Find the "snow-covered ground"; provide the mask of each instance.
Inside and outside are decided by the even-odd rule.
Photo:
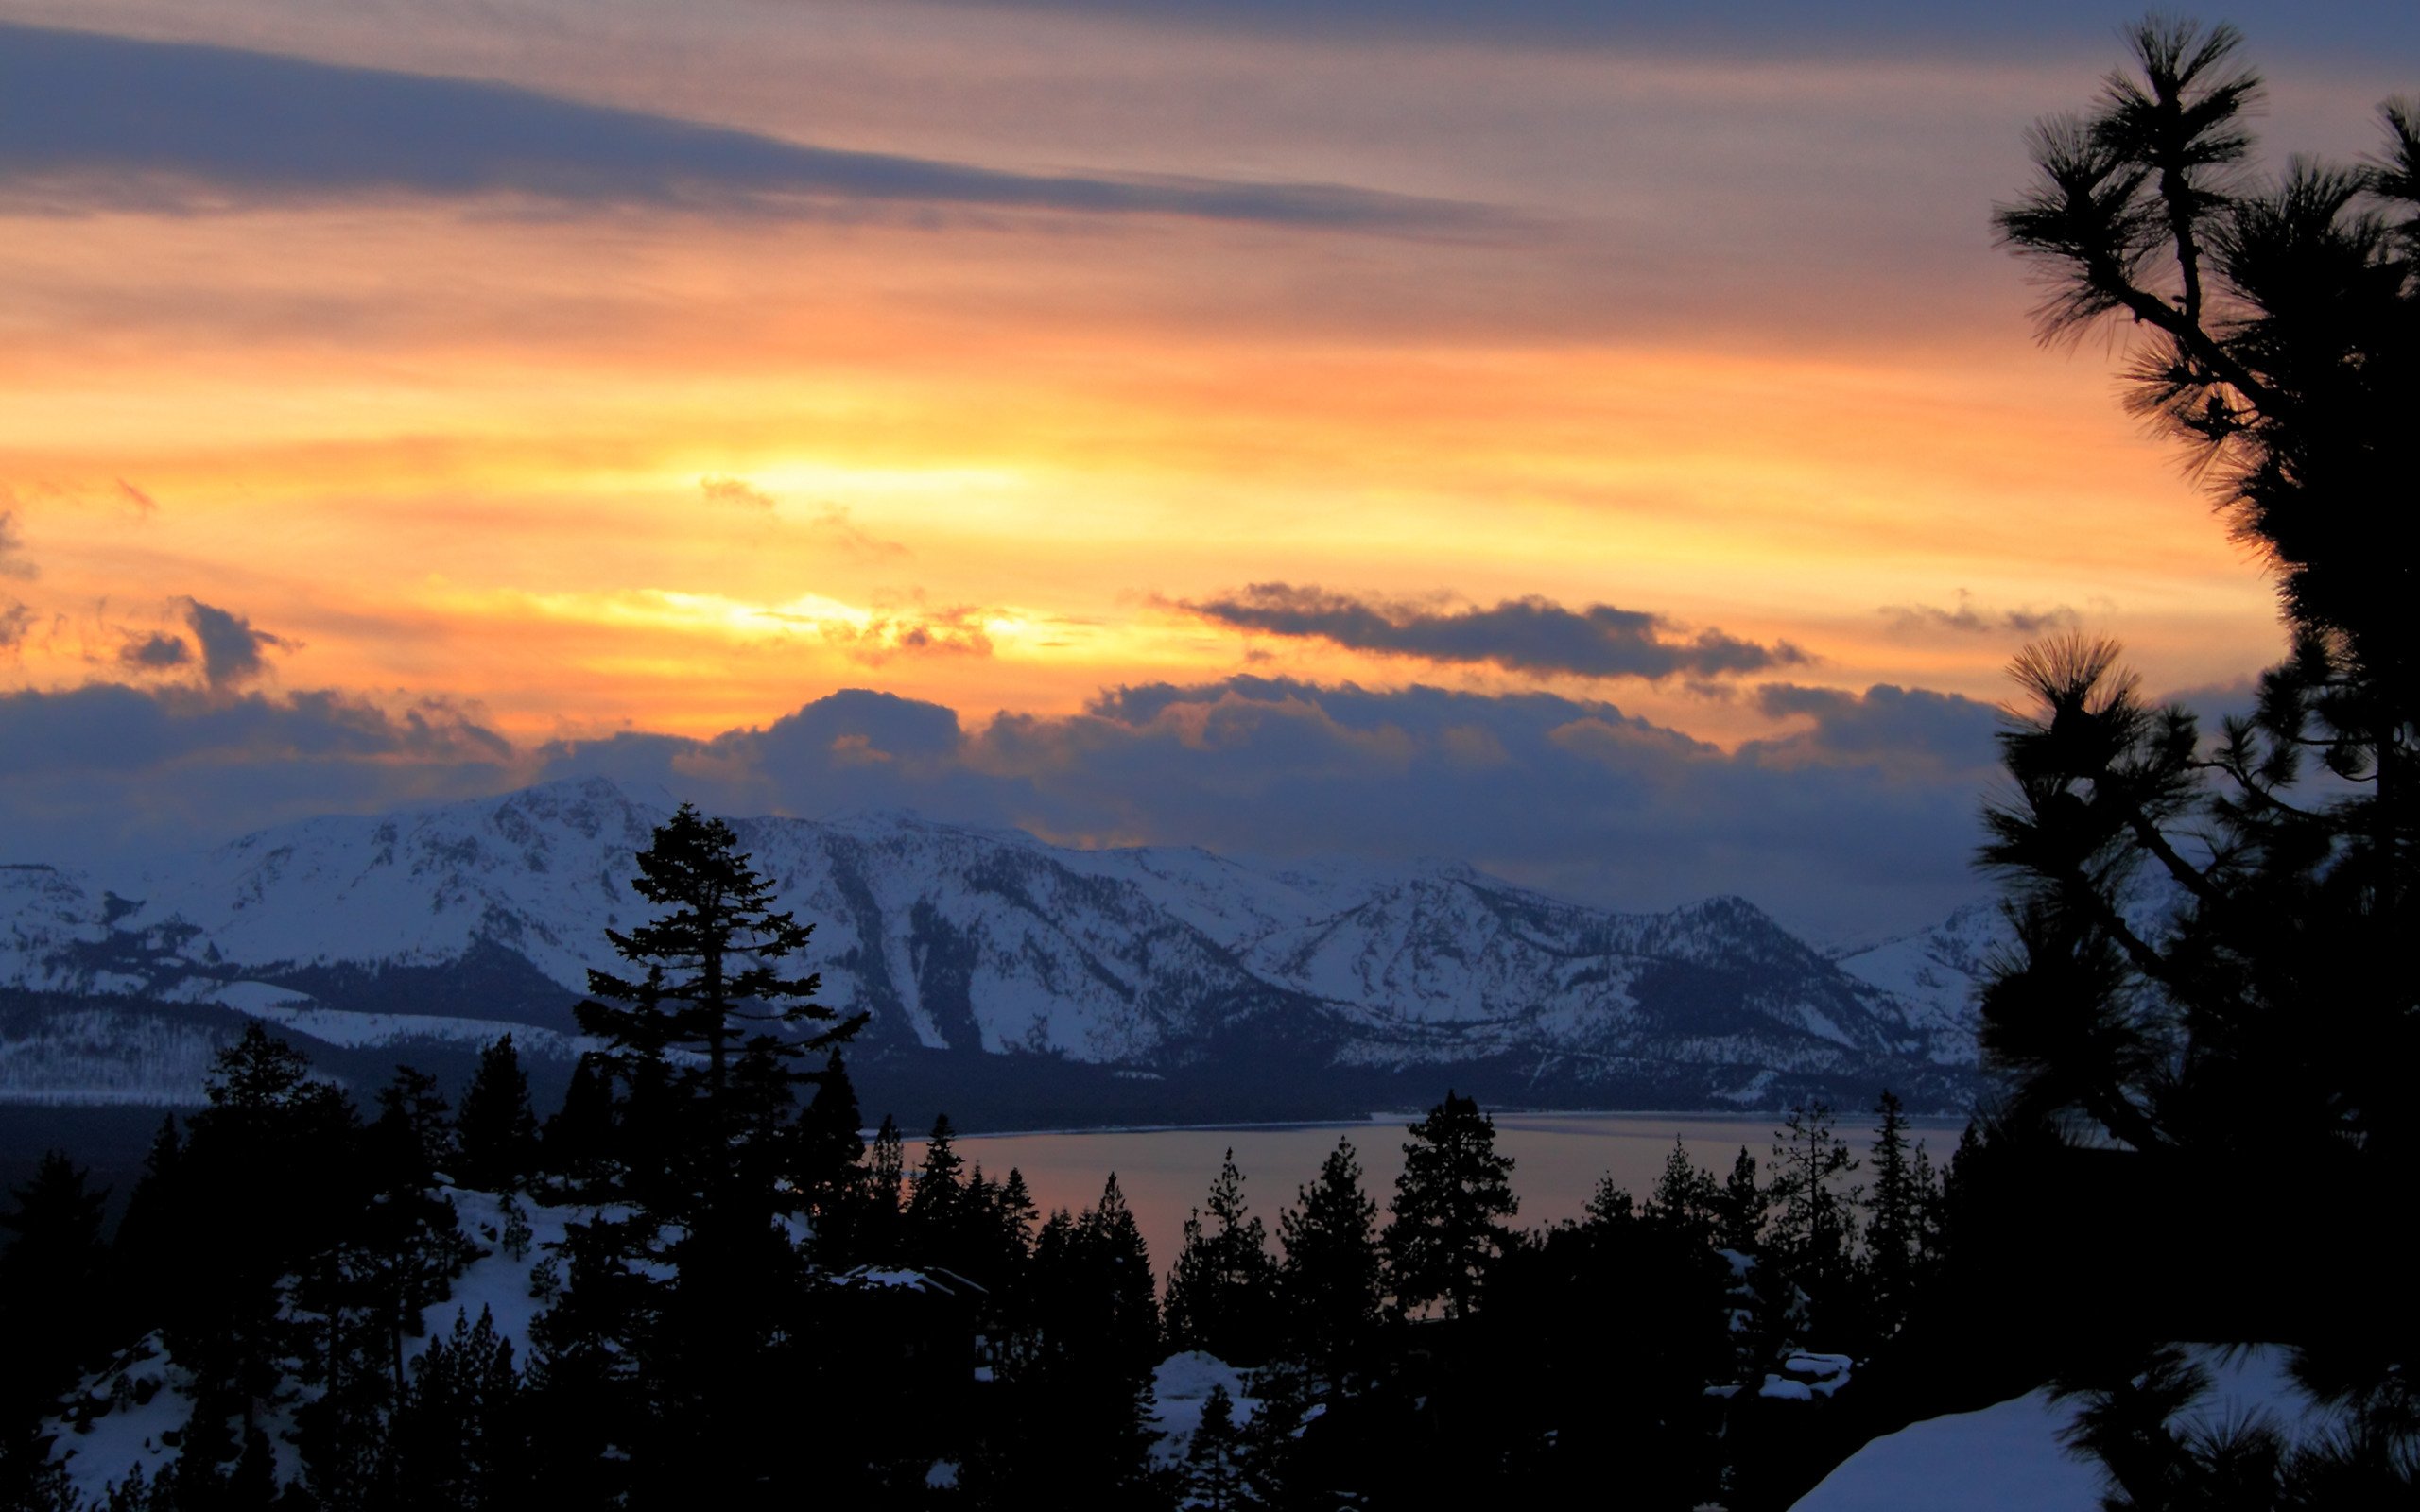
[[[80,1496],[99,1501],[137,1465],[150,1480],[177,1455],[168,1435],[182,1435],[191,1417],[191,1374],[179,1366],[153,1334],[86,1383],[82,1396],[106,1407],[62,1428],[54,1446],[54,1457],[64,1460],[72,1488]],[[521,1199],[531,1232],[528,1249],[517,1257],[506,1249],[504,1198],[487,1193],[449,1188],[461,1231],[484,1250],[453,1283],[448,1298],[423,1311],[423,1333],[406,1342],[406,1359],[417,1359],[432,1340],[450,1333],[458,1314],[475,1320],[484,1310],[513,1348],[516,1364],[527,1368],[529,1324],[544,1304],[530,1296],[531,1269],[548,1252],[542,1246],[562,1240],[565,1223],[585,1220],[592,1209],[542,1207]],[[274,1408],[263,1425],[278,1456],[281,1481],[301,1474],[301,1463],[284,1435],[301,1400]]]
[[[1980,1410],[1924,1419],[1866,1444],[1795,1504],[1794,1512],[2099,1512],[2103,1486],[2098,1463],[2072,1455],[2060,1439],[2081,1409],[2078,1400],[2054,1401],[2045,1389]],[[2196,1426],[2219,1428],[2261,1415],[2292,1439],[2323,1432],[2329,1418],[2299,1393],[2287,1375],[2285,1351],[2271,1347],[2229,1352],[2204,1348],[2196,1357],[2210,1372],[2214,1389],[2183,1416]]]
[[[1183,1463],[1214,1387],[1223,1386],[1234,1402],[1233,1421],[1239,1427],[1251,1420],[1258,1406],[1247,1373],[1204,1351],[1191,1350],[1171,1355],[1155,1368],[1152,1383],[1154,1404],[1153,1427],[1164,1435],[1152,1447],[1153,1459],[1167,1466]]]

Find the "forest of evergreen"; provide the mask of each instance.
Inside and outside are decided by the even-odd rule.
[[[1411,1127],[1386,1221],[1346,1139],[1270,1225],[1248,1208],[1230,1161],[1160,1275],[1112,1176],[1085,1211],[1037,1213],[1019,1175],[969,1167],[944,1117],[910,1172],[890,1119],[869,1144],[831,1019],[774,966],[805,944],[805,931],[771,910],[726,827],[683,810],[643,859],[671,912],[616,943],[648,969],[635,982],[600,975],[590,1026],[615,1044],[583,1062],[563,1103],[541,1123],[509,1038],[493,1045],[456,1109],[422,1073],[399,1067],[370,1117],[262,1026],[219,1056],[206,1111],[165,1123],[112,1240],[83,1173],[57,1156],[18,1194],[0,1283],[10,1338],[9,1504],[64,1508],[104,1478],[106,1508],[514,1506],[538,1494],[577,1505],[789,1504],[809,1491],[853,1505],[1416,1505],[1452,1486],[1474,1495],[1576,1491],[1602,1477],[1610,1452],[1649,1504],[1772,1501],[1817,1465],[1850,1369],[1897,1336],[1945,1261],[1960,1183],[1938,1183],[1887,1094],[1868,1180],[1821,1107],[1794,1112],[1763,1167],[1747,1149],[1721,1181],[1676,1149],[1643,1201],[1607,1182],[1580,1221],[1523,1231],[1491,1120],[1452,1092]],[[143,1468],[86,1465],[143,1384],[185,1400]],[[1178,1435],[1163,1434],[1154,1369],[1194,1350],[1236,1370]],[[502,1326],[464,1273],[501,1255],[526,1302],[526,1327]],[[785,1017],[821,1032],[763,1033]]]

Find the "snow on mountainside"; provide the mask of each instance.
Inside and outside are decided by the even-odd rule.
[[[1974,997],[1992,954],[2013,942],[1997,901],[1984,901],[1965,905],[1930,929],[1845,954],[1836,960],[1842,971],[1887,991],[1907,1007],[1911,1024],[1931,1036],[1935,1045],[1965,1061],[1973,1059]]]
[[[1065,850],[1028,836],[877,812],[820,822],[778,817],[735,820],[742,844],[795,915],[817,925],[811,964],[824,974],[823,1002],[873,1016],[864,1050],[1029,1053],[1166,1074],[1283,1052],[1296,1066],[1385,1070],[1485,1062],[1559,1086],[1667,1085],[1695,1100],[1761,1097],[1776,1074],[1870,1080],[1894,1066],[1935,1067],[1945,1088],[1973,1061],[1971,1021],[1948,970],[1909,965],[1906,940],[1835,965],[1740,899],[1720,899],[1663,915],[1621,915],[1547,898],[1455,865],[1260,868],[1184,847]],[[599,778],[549,783],[502,798],[361,817],[327,817],[260,833],[149,875],[126,898],[46,866],[0,869],[0,988],[232,1007],[343,1045],[483,1039],[516,1024],[538,1054],[568,1052],[569,1007],[607,952],[603,932],[646,917],[627,880],[665,811]]]

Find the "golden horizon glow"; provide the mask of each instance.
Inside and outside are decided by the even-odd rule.
[[[370,198],[179,214],[11,215],[0,269],[13,296],[0,358],[0,486],[37,576],[0,582],[34,617],[3,677],[28,688],[137,676],[118,656],[199,597],[278,637],[271,685],[463,701],[519,742],[628,727],[700,736],[768,722],[835,688],[865,685],[949,705],[964,719],[1074,713],[1105,686],[1253,674],[1591,696],[1724,747],[1790,727],[1701,688],[1387,657],[1219,627],[1183,607],[1272,580],[1396,601],[1605,603],[1811,656],[1733,683],[1904,684],[1996,700],[2015,633],[1945,631],[1923,608],[2062,615],[2122,637],[2155,686],[2238,681],[2279,651],[2270,592],[2158,446],[2115,410],[2104,359],[2032,349],[2020,272],[1981,243],[1983,216],[2005,174],[1927,212],[1971,234],[1940,275],[1856,269],[1854,239],[1806,260],[1719,246],[1702,281],[1636,239],[1627,184],[1500,235],[1459,238],[1004,210],[798,219]],[[1156,170],[1322,180],[1376,162],[1368,135],[1252,163],[1163,155]],[[1679,86],[1616,68],[1598,84],[1542,62],[1552,115],[1635,110]],[[1782,103],[1853,135],[1857,80],[1834,69]],[[912,132],[873,114],[857,146],[977,156],[940,122]],[[1741,278],[1713,260],[1754,252],[1789,314],[1737,305]],[[1985,94],[2048,109],[2039,69],[1994,75]],[[1476,111],[1512,85],[1499,59],[1448,112]],[[1495,198],[1517,204],[1573,171],[1560,160]],[[1947,81],[1896,106],[1906,115],[1954,110]],[[846,47],[891,46],[865,14]],[[1239,55],[1204,50],[1201,77],[1222,77]],[[644,81],[643,51],[622,50],[617,77]],[[814,127],[761,104],[762,129]],[[1450,173],[1392,192],[1457,193]],[[771,99],[749,73],[735,101]]]

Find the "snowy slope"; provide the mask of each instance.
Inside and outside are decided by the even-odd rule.
[[[1460,865],[1254,867],[1184,847],[1086,850],[895,813],[862,813],[822,822],[779,817],[735,820],[742,843],[790,910],[817,926],[810,963],[824,975],[823,1002],[873,1015],[868,1045],[1050,1055],[1080,1062],[1165,1070],[1215,1061],[1245,1041],[1281,1043],[1313,1062],[1377,1069],[1515,1061],[1578,1083],[1685,1065],[1748,1097],[1776,1072],[1858,1079],[1887,1064],[1960,1068],[1972,1063],[1971,1021],[1917,971],[1898,971],[1883,947],[1841,968],[1739,899],[1719,899],[1664,915],[1618,915],[1525,891]],[[531,1053],[562,1053],[588,967],[611,964],[604,936],[647,915],[627,882],[665,809],[599,778],[545,784],[498,799],[282,826],[155,871],[121,897],[67,871],[27,867],[0,871],[0,988],[227,1005],[343,1045],[380,1045],[422,1038],[481,1040],[518,1024]]]
[[[1898,1005],[1910,1030],[1928,1043],[1931,1055],[1945,1065],[1973,1066],[1977,1059],[1978,993],[1994,960],[2014,950],[2014,934],[1998,900],[1987,900],[1964,905],[1929,929],[1839,955],[1835,962],[1843,972],[1884,992]],[[2161,939],[2188,898],[2165,873],[2147,868],[2127,880],[2119,894],[2119,906],[2135,929],[2147,939]]]
[[[43,1425],[54,1434],[53,1459],[63,1464],[70,1488],[95,1504],[106,1502],[110,1488],[138,1468],[147,1481],[176,1460],[177,1441],[192,1419],[194,1375],[179,1365],[156,1332],[139,1342],[82,1384],[70,1401],[70,1412]],[[443,1194],[456,1207],[458,1227],[479,1250],[441,1300],[423,1309],[421,1328],[403,1342],[406,1361],[417,1359],[433,1342],[450,1335],[458,1316],[475,1321],[484,1312],[511,1345],[515,1363],[525,1369],[531,1357],[529,1327],[544,1304],[529,1295],[532,1266],[562,1240],[565,1223],[586,1216],[579,1208],[551,1208],[520,1198],[513,1199],[530,1228],[528,1247],[517,1257],[503,1246],[505,1197],[484,1192],[446,1187]],[[278,1456],[280,1480],[300,1476],[302,1467],[287,1434],[317,1388],[304,1388],[296,1400],[268,1405],[262,1423]]]
[[[1938,1054],[1968,1064],[1975,1058],[1975,996],[1992,954],[2009,945],[2008,927],[1996,900],[1962,906],[1934,927],[1839,957],[1841,970],[1885,991],[1904,1005],[1911,1026],[1928,1035]]]
[[[1794,1505],[1793,1512],[2099,1512],[2103,1478],[2098,1464],[2070,1454],[2059,1437],[2077,1418],[2077,1400],[2054,1400],[2045,1389],[1983,1409],[1923,1420],[1865,1444]],[[2336,1419],[2294,1386],[2287,1371],[2287,1354],[2273,1346],[2229,1351],[2205,1347],[2195,1352],[2213,1379],[2211,1393],[2178,1415],[2174,1427],[2217,1430],[2256,1418],[2270,1422],[2294,1443],[2326,1434]]]

